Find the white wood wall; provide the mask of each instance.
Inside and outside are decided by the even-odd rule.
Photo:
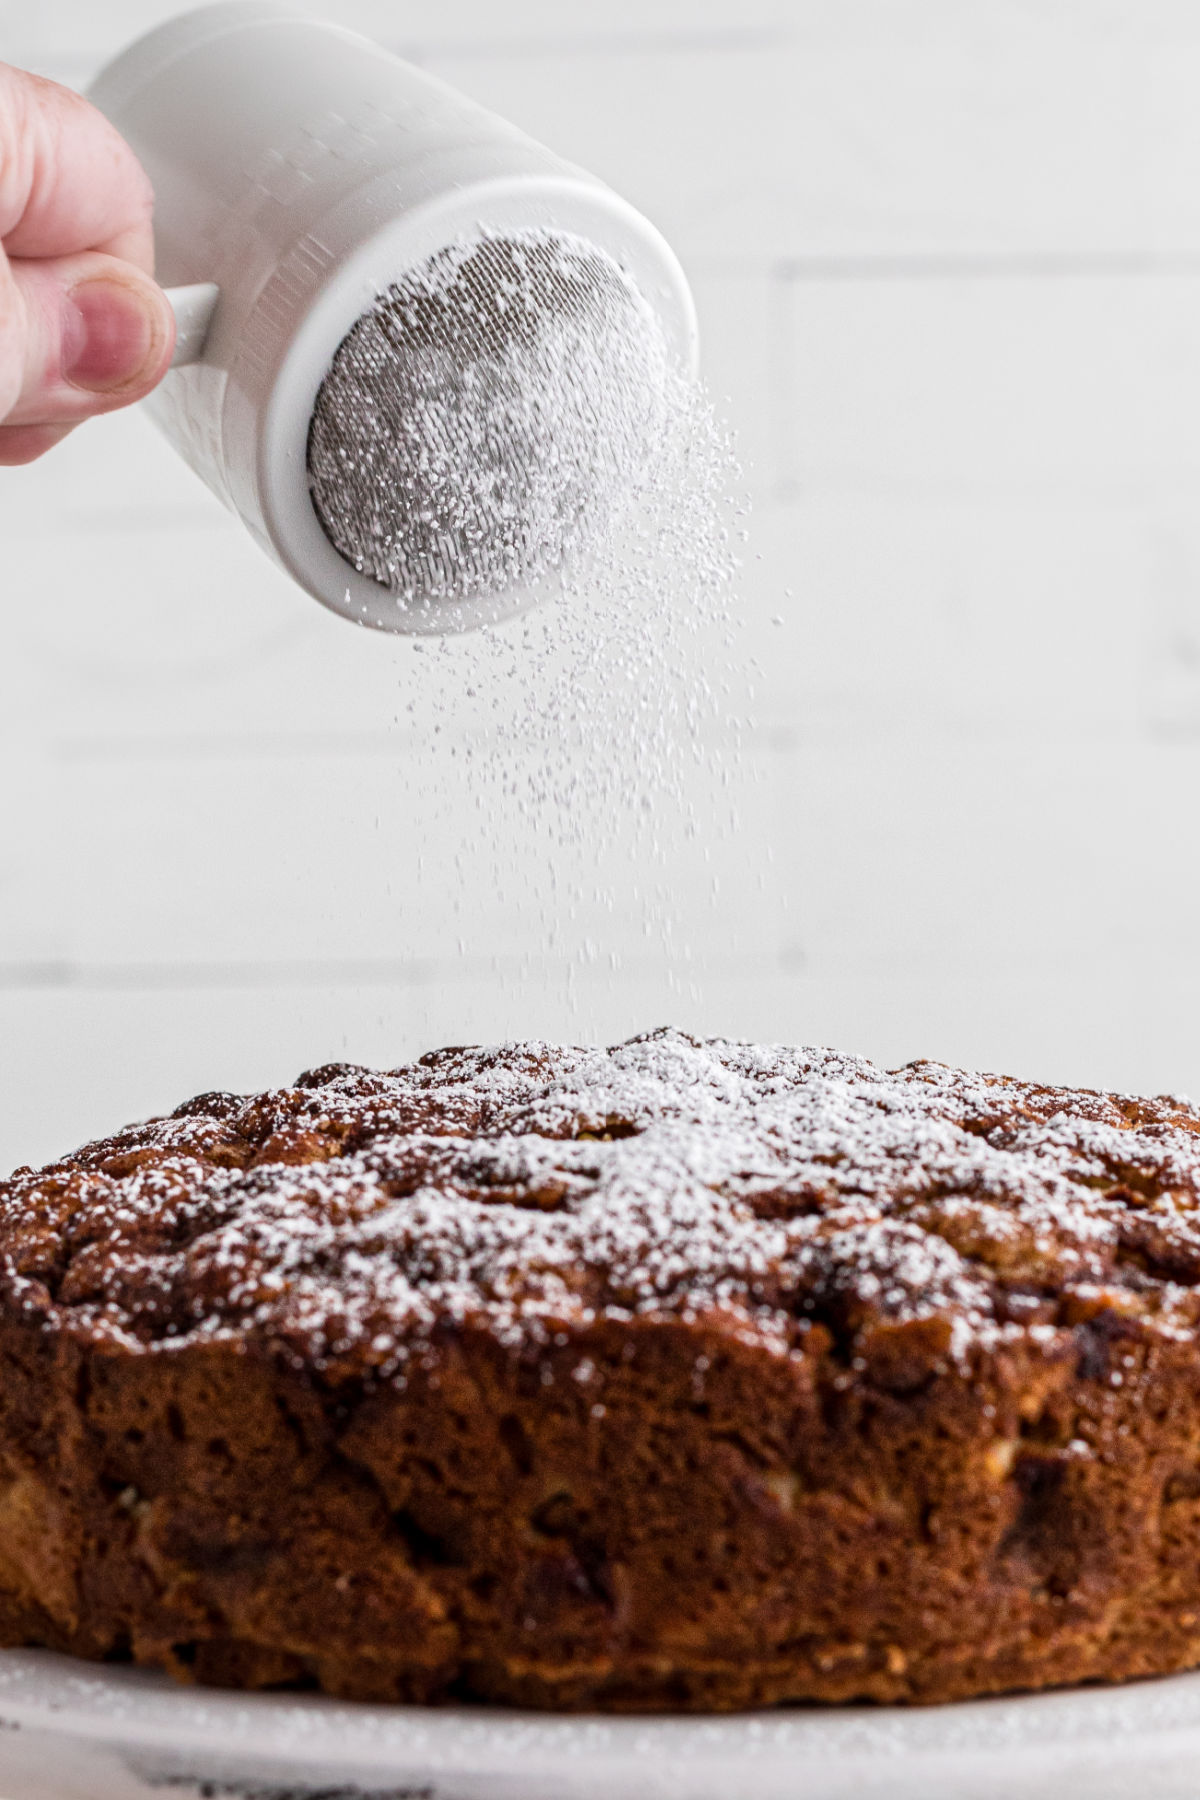
[[[459,882],[446,845],[469,828],[464,798],[404,711],[422,676],[409,646],[353,632],[292,591],[138,417],[92,425],[41,466],[0,478],[0,1169],[205,1087],[265,1085],[334,1055],[392,1062],[439,1041],[498,1035],[615,1036],[664,1020],[737,1034],[834,1043],[893,1061],[922,1054],[1066,1080],[1200,1092],[1200,11],[1192,0],[403,0],[328,1],[329,14],[366,27],[609,178],[656,218],[684,255],[698,293],[710,372],[751,460],[757,519],[744,599],[764,673],[741,838],[716,847],[717,897],[695,852],[679,845],[675,895],[683,940],[671,954],[642,936],[636,867],[613,866],[614,908],[563,920],[549,948],[536,860],[498,890],[481,855]],[[173,9],[151,0],[0,0],[0,56],[78,84],[123,39]]]

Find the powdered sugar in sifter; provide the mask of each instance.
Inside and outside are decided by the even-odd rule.
[[[522,610],[609,493],[615,473],[653,450],[657,385],[695,364],[695,316],[684,275],[662,235],[615,192],[447,86],[363,38],[289,6],[234,0],[176,18],[133,45],[99,75],[90,96],[134,147],[155,187],[158,272],[174,302],[180,330],[176,366],[147,405],[177,449],[303,589],[360,624],[413,633],[457,631]]]

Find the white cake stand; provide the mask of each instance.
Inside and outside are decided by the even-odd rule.
[[[569,1717],[477,1709],[424,1709],[353,1705],[296,1695],[248,1695],[181,1689],[158,1677],[122,1667],[96,1668],[42,1652],[0,1651],[0,1798],[8,1800],[349,1800],[361,1794],[373,1800],[885,1800],[1167,1800],[1200,1800],[1200,1673],[1111,1689],[1098,1688],[924,1709],[862,1708],[765,1713],[717,1719]]]

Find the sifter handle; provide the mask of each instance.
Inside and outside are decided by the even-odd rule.
[[[166,294],[175,316],[177,336],[171,368],[196,363],[201,357],[219,297],[219,287],[212,283],[198,283],[165,289]]]

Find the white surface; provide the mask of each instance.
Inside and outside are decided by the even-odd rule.
[[[183,1689],[129,1668],[95,1668],[43,1653],[0,1652],[0,1777],[7,1800],[143,1800],[172,1791],[187,1800],[216,1793],[288,1800],[363,1792],[373,1800],[627,1800],[950,1800],[1051,1800],[1085,1792],[1095,1800],[1194,1800],[1200,1789],[1200,1674],[1132,1685],[921,1709],[877,1708],[772,1712],[711,1719],[570,1717],[476,1709],[420,1709],[356,1706],[292,1695],[247,1695]]]
[[[513,879],[459,871],[439,829],[469,816],[461,789],[438,768],[416,660],[307,606],[136,418],[91,425],[41,466],[0,475],[0,1165],[35,1159],[206,1086],[258,1087],[334,1055],[381,1062],[479,1035],[619,1036],[670,1017],[691,1028],[835,1043],[895,1062],[920,1053],[1064,1080],[1200,1092],[1200,821],[1200,9],[1183,0],[674,0],[330,0],[329,15],[372,31],[630,194],[682,253],[697,294],[707,365],[753,459],[757,517],[746,604],[763,671],[746,826],[734,848],[679,848],[676,904],[687,964],[642,937],[636,868],[608,869],[614,907],[565,920],[548,946],[536,888],[562,880],[512,820]],[[176,9],[168,0],[0,0],[0,55],[81,84],[128,37]]]

